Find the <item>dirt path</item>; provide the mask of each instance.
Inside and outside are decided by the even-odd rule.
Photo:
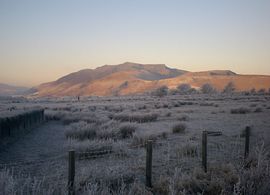
[[[64,127],[61,123],[57,122],[47,122],[39,127],[34,129],[29,133],[16,141],[16,142],[11,144],[3,150],[3,148],[0,152],[0,164],[5,164],[6,167],[11,168],[17,173],[39,177],[51,175],[63,175],[63,169],[65,166],[66,156],[66,140],[64,134]]]

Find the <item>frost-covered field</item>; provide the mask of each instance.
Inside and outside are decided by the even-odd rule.
[[[12,139],[8,145],[1,145],[0,156],[1,169],[0,174],[0,190],[9,194],[23,193],[28,194],[67,194],[67,185],[68,163],[67,154],[70,149],[74,149],[76,154],[76,166],[75,185],[77,194],[152,194],[195,194],[199,193],[208,194],[244,194],[269,194],[269,187],[270,175],[268,166],[269,162],[270,132],[270,95],[226,95],[222,94],[208,95],[196,94],[194,95],[171,95],[160,98],[152,96],[109,97],[81,97],[79,101],[75,98],[50,98],[28,100],[20,98],[1,98],[0,103],[1,116],[7,115],[38,106],[45,109],[46,121],[41,125],[32,129],[28,134]],[[153,190],[144,188],[145,178],[145,145],[148,139],[153,140]],[[205,174],[201,168],[201,139],[203,130],[212,131],[221,131],[223,135],[208,138],[208,158],[209,171]],[[243,131],[247,125],[251,127],[251,150],[250,157],[244,161],[244,141]]]

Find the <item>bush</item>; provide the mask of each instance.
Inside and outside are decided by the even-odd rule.
[[[124,124],[120,126],[119,134],[120,138],[121,138],[123,139],[132,137],[134,132],[135,132],[136,128],[134,125],[126,124]]]
[[[146,113],[148,114],[135,114],[131,115],[125,114],[115,114],[110,116],[110,118],[123,122],[129,121],[130,122],[134,122],[143,123],[156,121],[158,117],[158,115],[154,113],[149,113],[151,114]]]
[[[198,146],[194,144],[188,143],[183,146],[179,148],[178,147],[177,154],[180,157],[178,158],[182,158],[182,156],[187,157],[194,157],[198,156]]]
[[[179,93],[182,94],[189,94],[191,90],[191,88],[190,84],[183,83],[183,84],[178,85],[177,88]]]
[[[250,113],[250,110],[247,108],[242,108],[244,107],[240,108],[231,109],[231,114],[243,114]]]
[[[88,139],[93,139],[95,138],[97,134],[96,131],[98,127],[97,126],[88,124],[84,122],[78,122],[80,123],[76,123],[72,124],[70,128],[66,130],[65,134],[67,138],[83,140]]]
[[[204,94],[209,94],[216,93],[216,90],[211,84],[207,83],[205,84],[203,84],[201,88],[201,92]]]
[[[259,90],[258,89],[258,94],[262,94],[260,95],[266,94],[266,90],[263,88]]]
[[[179,124],[174,125],[172,129],[172,132],[175,133],[185,133],[186,127],[186,125],[182,123],[177,123]]]
[[[162,86],[158,88],[154,91],[153,92],[152,94],[156,96],[161,97],[168,95],[168,87],[166,86]]]
[[[262,108],[259,107],[255,109],[254,112],[255,113],[257,113],[262,112]]]
[[[188,121],[189,120],[189,116],[185,115],[178,117],[177,120],[182,121]]]
[[[235,86],[233,82],[229,82],[224,88],[223,93],[233,93],[235,90]]]

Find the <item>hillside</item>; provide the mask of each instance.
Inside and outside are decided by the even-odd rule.
[[[14,86],[2,83],[0,83],[0,96],[4,96],[19,95],[23,94],[24,92],[28,90],[28,88],[24,87]]]
[[[163,85],[173,88],[177,87],[180,83],[187,83],[196,88],[200,88],[204,83],[209,83],[219,90],[223,89],[225,85],[231,81],[234,82],[237,91],[249,90],[253,88],[258,89],[264,88],[266,89],[270,88],[270,76],[256,75],[240,75],[228,70],[216,70],[200,72],[190,72],[182,70],[170,68],[163,64],[142,64],[128,62],[118,65],[107,65],[99,67],[95,69],[85,69],[67,75],[55,81],[39,85],[31,90],[37,96],[85,96],[92,95],[101,96],[120,95],[137,94],[151,91]]]

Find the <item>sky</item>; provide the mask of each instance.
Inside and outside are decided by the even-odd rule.
[[[32,0],[0,0],[0,83],[5,83],[24,86],[34,86],[38,84],[55,80],[60,77],[72,72],[87,68],[94,68],[107,64],[119,64],[127,61],[141,63],[163,63],[170,67],[193,71],[200,71],[218,69],[228,69],[243,74],[270,74],[270,0],[264,0],[148,0]]]

